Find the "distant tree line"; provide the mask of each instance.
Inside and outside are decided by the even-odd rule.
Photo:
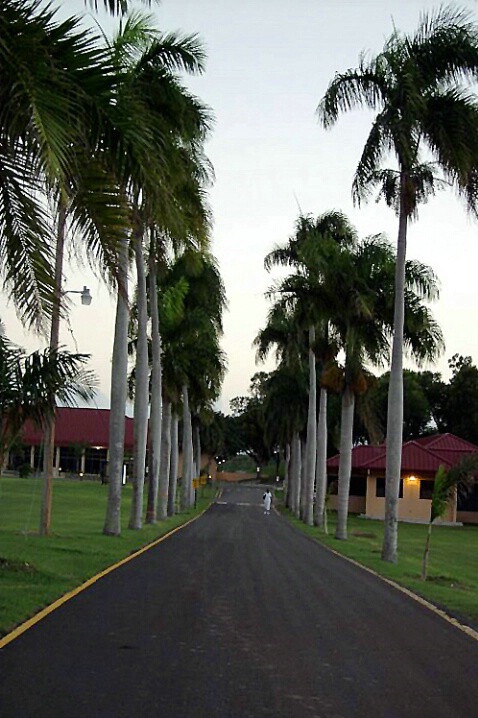
[[[444,381],[440,372],[404,370],[404,402],[403,441],[409,441],[429,434],[450,432],[478,446],[478,367],[474,365],[471,357],[455,354],[447,361],[452,373],[448,382]],[[202,430],[202,441],[204,448],[216,454],[219,459],[228,459],[240,453],[249,455],[258,466],[263,466],[270,461],[276,451],[283,451],[280,434],[280,424],[267,418],[274,397],[270,390],[275,378],[273,373],[259,372],[252,376],[249,395],[236,397],[230,401],[231,414],[227,415],[216,411],[212,422]],[[387,417],[387,402],[389,382],[389,371],[374,378],[367,392],[359,398],[353,429],[353,444],[377,444],[384,440]],[[328,456],[335,455],[339,451],[341,402],[339,394],[330,394],[329,399]],[[307,393],[302,396],[302,407],[304,428],[307,414]],[[291,395],[290,402],[298,398]]]

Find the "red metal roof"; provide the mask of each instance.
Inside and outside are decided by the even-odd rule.
[[[370,445],[359,445],[352,448],[352,465],[353,469],[358,469],[365,468],[365,466],[370,459],[385,453],[385,444],[378,445],[380,446]],[[328,468],[338,468],[339,465],[340,453],[328,459],[327,464]]]
[[[55,445],[60,446],[83,443],[94,447],[109,448],[109,425],[110,409],[84,408],[73,408],[57,407],[56,411],[55,432]],[[40,445],[43,440],[43,432],[34,426],[31,422],[27,422],[22,432],[22,441],[28,445]],[[125,449],[133,450],[133,419],[125,416]]]
[[[478,452],[478,446],[451,434],[446,434],[424,437],[404,443],[402,447],[402,457],[401,468],[402,472],[414,472],[435,474],[442,463],[447,469],[458,462],[463,455]],[[353,448],[352,453],[352,470],[362,470],[385,471],[386,465],[386,445],[382,443],[379,447],[366,445]],[[328,460],[327,465],[328,469],[337,469],[339,462],[339,454]]]

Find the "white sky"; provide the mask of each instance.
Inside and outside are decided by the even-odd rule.
[[[315,110],[335,72],[356,66],[361,50],[380,51],[393,26],[406,31],[415,29],[421,11],[437,7],[438,3],[409,0],[165,0],[153,10],[159,29],[199,33],[207,49],[208,59],[205,76],[188,81],[189,88],[214,110],[217,124],[206,151],[215,168],[216,183],[210,195],[214,218],[212,253],[218,258],[230,306],[226,314],[223,346],[229,361],[219,408],[227,413],[230,398],[247,393],[251,376],[259,369],[272,370],[274,361],[256,367],[252,341],[265,322],[268,305],[263,295],[275,276],[265,273],[262,262],[275,243],[284,243],[292,232],[299,210],[316,215],[335,208],[344,211],[363,236],[384,231],[394,243],[398,224],[392,211],[373,202],[359,210],[352,205],[350,192],[353,173],[370,127],[371,115],[359,109],[343,116],[332,130],[324,131],[317,122]],[[470,355],[478,364],[478,223],[467,217],[462,202],[448,192],[443,192],[421,209],[419,221],[410,228],[407,256],[431,265],[441,281],[441,298],[432,308],[446,338],[446,352],[433,368],[449,378],[447,360],[455,353]],[[70,322],[80,351],[92,354],[91,364],[100,380],[99,406],[108,406],[115,302],[102,284],[88,270],[67,269],[65,287],[78,290],[87,283],[94,297],[90,308],[80,306],[79,298],[73,298]],[[13,310],[1,308],[8,336],[29,349],[36,348],[39,339],[28,337],[15,320]],[[83,13],[86,9],[82,0],[61,2],[61,13]],[[65,322],[60,339],[70,350],[76,348]],[[471,10],[478,21],[478,1],[467,0],[460,5]],[[96,17],[107,31],[115,21],[102,13]]]

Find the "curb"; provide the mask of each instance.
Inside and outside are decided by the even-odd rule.
[[[287,519],[282,513],[278,512],[287,522],[291,528],[298,531],[307,538],[331,553],[365,571],[394,588],[437,615],[474,640],[478,642],[478,631],[462,623],[426,599],[422,597],[392,580],[381,575],[372,569],[322,543],[317,539],[304,533],[290,522]]]
[[[143,553],[154,547],[180,530],[191,524],[203,515],[210,507],[210,505],[200,513],[189,520],[185,523],[178,526],[162,536],[154,540],[123,559],[105,569],[99,573],[88,579],[77,587],[68,592],[43,609],[26,621],[18,626],[0,640],[0,650],[24,633],[66,602],[85,590],[102,578],[118,568],[132,560]]]

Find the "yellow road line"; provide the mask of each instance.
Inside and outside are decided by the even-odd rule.
[[[0,640],[0,649],[2,649],[7,645],[66,602],[80,593],[92,585],[100,579],[150,549],[154,547],[180,530],[184,528],[196,520],[207,511],[208,507],[202,512],[185,523],[177,527],[123,559],[107,568],[89,579],[76,588],[65,594],[51,604],[46,607],[2,638]]]
[[[340,553],[327,545],[317,542],[322,546],[336,555],[375,576],[406,595],[445,620],[466,634],[475,641],[478,641],[478,632],[466,625],[461,623],[456,619],[450,616],[444,611],[422,597],[392,580],[381,575],[372,569]]]

